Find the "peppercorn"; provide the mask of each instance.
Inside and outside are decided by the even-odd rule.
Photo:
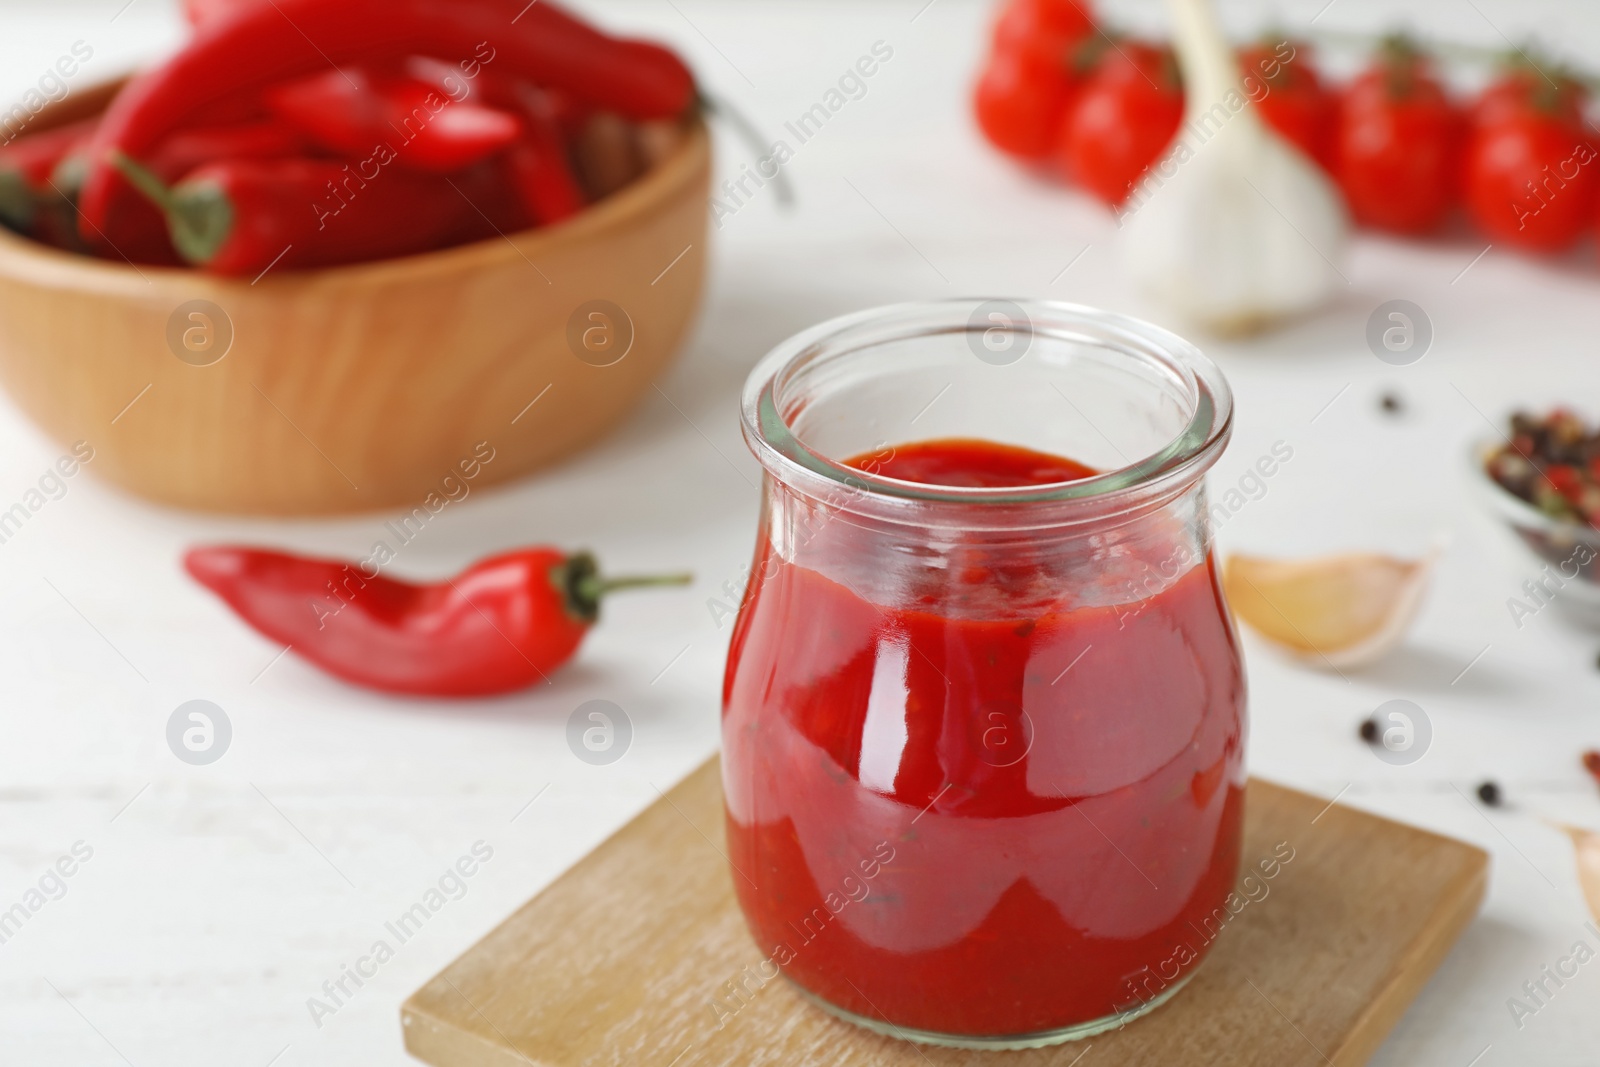
[[[1398,395],[1392,392],[1385,392],[1380,399],[1380,407],[1383,412],[1393,415],[1400,413],[1403,409],[1403,403]]]
[[[1379,738],[1379,727],[1375,719],[1369,718],[1361,722],[1358,732],[1362,740],[1370,744],[1376,744]]]
[[[1503,798],[1500,787],[1494,781],[1485,781],[1477,787],[1477,796],[1483,804],[1489,807],[1500,807]]]

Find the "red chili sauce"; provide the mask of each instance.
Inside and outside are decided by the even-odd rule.
[[[733,637],[724,694],[724,771],[733,880],[757,945],[788,977],[825,1000],[862,1016],[940,1033],[995,1036],[1041,1033],[1136,1008],[1189,974],[1219,932],[1239,861],[1243,795],[1244,680],[1213,564],[1206,558],[1147,597],[1113,605],[1063,607],[1059,583],[1040,601],[1041,565],[1008,554],[1005,568],[959,570],[932,594],[907,598],[917,608],[877,606],[830,578],[762,551]],[[953,486],[1023,486],[1092,476],[1094,470],[1067,459],[972,439],[915,443],[849,462],[892,478]],[[985,610],[975,613],[965,589],[982,587]]]

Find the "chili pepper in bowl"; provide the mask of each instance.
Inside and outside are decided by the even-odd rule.
[[[565,143],[551,111],[542,99],[531,94],[525,101],[524,113],[527,119],[525,136],[508,154],[513,184],[524,209],[531,220],[540,225],[552,224],[577,213],[585,205],[585,197],[569,164]]]
[[[79,234],[75,200],[85,170],[87,149],[99,122],[92,119],[49,130],[25,135],[0,148],[0,222],[47,245],[81,254],[109,244],[101,233],[88,240]],[[178,262],[168,247],[159,223],[136,212],[132,220],[119,220],[118,248],[127,248],[121,254],[138,262],[170,264]]]
[[[51,185],[55,170],[95,131],[97,120],[92,119],[49,130],[17,137],[0,147],[0,221],[21,232],[29,232],[37,218],[42,203],[60,198]]]
[[[523,125],[516,115],[496,108],[456,101],[429,83],[410,77],[379,76],[359,69],[334,70],[274,87],[265,95],[270,107],[280,118],[301,129],[322,148],[344,155],[365,156],[380,142],[395,149],[397,165],[410,169],[441,173],[459,170],[499,152],[519,139]]]
[[[583,195],[576,183],[562,153],[525,140],[513,148],[508,156],[512,177],[524,211],[532,222],[541,225],[552,224],[577,213],[584,205]]]
[[[292,125],[275,119],[258,119],[252,121],[179,130],[167,137],[158,145],[149,162],[150,169],[165,181],[176,181],[201,166],[215,161],[239,159],[273,159],[295,157],[307,154],[311,146],[306,137]]]
[[[209,546],[191,550],[183,561],[188,572],[232,607],[247,623],[332,674],[357,685],[395,692],[440,696],[475,696],[511,692],[538,682],[570,658],[597,619],[602,598],[617,590],[646,586],[688,584],[690,575],[603,579],[592,555],[544,547],[527,548],[480,560],[455,577],[431,584],[412,584],[365,571],[364,566],[241,546]]]
[[[164,182],[175,182],[204,165],[223,160],[286,159],[309,153],[313,147],[296,128],[273,118],[253,118],[248,120],[177,130],[155,147],[147,168]],[[89,243],[105,254],[128,257],[136,262],[179,265],[185,262],[172,247],[166,218],[157,206],[143,201],[129,201]],[[77,197],[89,170],[89,143],[81,143],[57,168],[52,181],[64,196]]]
[[[473,206],[444,179],[396,171],[366,181],[348,164],[322,160],[222,160],[199,168],[170,188],[147,169],[123,156],[116,164],[166,216],[174,246],[186,261],[223,275],[251,275],[273,266],[300,268],[383,258],[432,248],[460,230]]]
[[[0,223],[45,244],[80,254],[96,251],[142,263],[174,265],[180,262],[168,245],[162,220],[142,204],[132,204],[133,210],[118,215],[114,239],[99,229],[80,235],[75,200],[87,170],[89,147],[98,125],[98,119],[89,119],[41,132],[25,134],[0,147]]]
[[[162,138],[217,101],[339,64],[392,61],[417,54],[484,63],[491,61],[539,83],[575,93],[591,103],[637,120],[681,116],[696,100],[693,77],[676,54],[653,44],[612,38],[545,1],[530,5],[508,0],[272,0],[202,26],[187,46],[163,65],[135,80],[117,97],[102,122],[80,204],[85,227],[102,226],[124,187],[110,161],[113,150],[140,159]]]

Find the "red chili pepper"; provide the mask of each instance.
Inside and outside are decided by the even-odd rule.
[[[593,104],[636,119],[675,117],[694,102],[695,88],[689,71],[673,53],[657,46],[611,38],[544,0],[528,6],[517,0],[343,0],[275,0],[270,4],[251,5],[201,28],[188,45],[164,65],[132,82],[114,101],[96,138],[94,162],[80,201],[86,226],[103,226],[122,185],[109,161],[113,149],[135,158],[145,157],[161,137],[216,101],[335,64],[393,61],[411,54],[436,55],[481,67],[492,62],[544,84],[573,92]]]
[[[388,144],[396,153],[396,165],[429,172],[454,172],[482,160],[514,143],[522,133],[523,124],[515,115],[498,109],[459,101],[424,81],[409,77],[375,76],[358,68],[313,75],[270,90],[265,97],[276,115],[300,128],[322,148],[353,157],[370,153],[376,143]]]
[[[562,152],[554,152],[526,141],[514,146],[508,156],[513,182],[520,197],[521,205],[534,225],[549,225],[576,214],[584,205],[583,196]]]
[[[58,166],[93,133],[98,123],[96,118],[16,138],[0,147],[0,220],[14,228],[28,233],[37,218],[42,202],[61,199],[64,194],[51,188],[51,181]]]
[[[541,225],[551,224],[578,213],[585,206],[585,196],[574,175],[568,160],[565,142],[553,116],[534,100],[523,111],[527,115],[526,136],[507,153],[513,182],[523,206],[534,223]]]
[[[248,159],[281,159],[305,155],[310,147],[307,138],[294,126],[274,118],[225,125],[179,130],[162,140],[150,158],[148,168],[165,181],[177,181],[199,167],[216,161]],[[370,141],[364,148],[371,150]]]
[[[228,160],[202,166],[170,189],[145,168],[123,157],[118,164],[148,197],[165,212],[173,244],[186,261],[220,274],[251,275],[273,266],[289,269],[371,260],[429,250],[461,236],[479,216],[470,203],[443,178],[380,170],[366,180],[348,164],[319,160]]]
[[[166,183],[176,181],[203,165],[220,160],[289,158],[306,152],[311,146],[295,128],[274,119],[257,119],[176,131],[156,146],[147,168]],[[172,247],[166,218],[154,204],[131,201],[117,212],[105,228],[83,242],[103,258],[127,257],[137,262],[179,266],[185,262]],[[89,169],[89,145],[84,143],[60,163],[52,180],[68,196],[78,195]]]
[[[75,202],[87,171],[88,150],[99,121],[95,118],[20,138],[0,149],[0,221],[43,243],[72,252],[157,265],[180,265],[182,261],[170,247],[163,218],[145,204],[135,203],[119,214],[112,234],[89,228],[87,237],[81,233]]]
[[[578,213],[589,200],[572,166],[569,143],[572,132],[565,125],[591,113],[588,107],[567,94],[536,86],[522,79],[485,72],[481,80],[481,95],[496,106],[512,110],[524,118],[525,136],[506,153],[511,182],[526,218],[524,225],[548,225]]]
[[[402,65],[407,74],[453,97],[485,104],[520,114],[526,111],[530,97],[536,95],[542,102],[542,112],[554,121],[564,141],[569,141],[581,131],[594,110],[591,105],[571,92],[544,86],[536,87],[526,79],[503,76],[486,67],[476,79],[465,79],[456,65],[427,57],[412,56]]]
[[[452,579],[423,586],[387,578],[361,563],[306,558],[250,547],[218,546],[192,549],[183,561],[188,572],[232,607],[248,624],[331,673],[357,685],[397,692],[445,696],[487,695],[520,689],[541,680],[571,657],[598,615],[601,598],[614,590],[649,585],[686,584],[690,576],[603,579],[592,556],[538,546],[480,560]]]
[[[15,138],[0,146],[0,169],[21,174],[33,186],[43,185],[60,161],[73,149],[94,133],[99,121],[98,117]]]

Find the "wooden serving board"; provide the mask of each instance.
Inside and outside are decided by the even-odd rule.
[[[1285,841],[1295,856],[1221,931],[1210,955],[1171,1002],[1120,1030],[1052,1048],[1022,1052],[975,1052],[915,1045],[840,1022],[803,1000],[785,980],[747,979],[744,1005],[730,998],[727,983],[762,961],[738,910],[723,852],[719,762],[713,758],[406,1000],[401,1012],[408,1052],[435,1067],[722,1067],[763,1067],[1069,1067],[1092,1047],[1090,1066],[1179,1064],[1242,1067],[1348,1067],[1366,1062],[1475,914],[1486,890],[1488,855],[1474,847],[1254,779],[1248,785],[1244,864],[1251,867]]]

